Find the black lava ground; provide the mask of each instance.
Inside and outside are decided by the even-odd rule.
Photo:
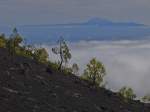
[[[96,89],[92,89],[86,81],[81,80],[77,77],[72,75],[65,75],[57,71],[52,70],[51,68],[47,68],[46,65],[39,64],[39,63],[31,59],[26,58],[18,56],[12,58],[9,54],[6,49],[0,48],[0,112],[150,112],[150,105],[148,104],[141,103],[138,101],[130,101],[127,103],[119,96],[117,94],[105,89],[101,88]]]

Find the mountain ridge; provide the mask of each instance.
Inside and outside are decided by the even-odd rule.
[[[143,24],[132,22],[114,22],[108,19],[98,18],[94,18],[90,19],[88,21],[84,22],[79,22],[71,23],[57,24],[48,24],[34,25],[22,25],[27,27],[31,26],[29,27],[34,26],[32,27],[39,26],[70,26],[75,25],[73,26],[82,25],[94,25],[105,26],[103,25],[112,26],[122,26],[120,25],[125,26],[144,26],[142,27],[146,26],[148,26]]]
[[[150,27],[143,24],[140,24],[132,22],[113,22],[109,20],[105,19],[93,18],[95,19],[91,19],[85,22],[77,23],[60,24],[48,25],[30,25],[18,26],[17,28],[21,35],[27,39],[29,43],[34,44],[45,43],[49,42],[53,43],[56,42],[59,37],[62,36],[68,41],[71,42],[78,42],[82,40],[88,41],[92,40],[97,41],[107,41],[126,40],[150,40]],[[0,32],[2,32],[9,36],[10,28],[1,28],[0,26]]]

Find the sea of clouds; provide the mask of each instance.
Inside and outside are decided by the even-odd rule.
[[[72,56],[72,60],[71,58],[70,64],[76,63],[79,65],[80,69],[80,73],[83,73],[83,71],[87,64],[91,58],[95,57],[99,60],[105,65],[107,73],[107,75],[104,79],[108,82],[107,87],[108,88],[114,91],[116,91],[122,87],[124,86],[128,86],[132,88],[139,97],[140,97],[148,93],[150,93],[150,41],[87,41],[81,41],[77,43],[68,43],[71,50]],[[59,59],[58,58],[58,57],[54,55],[51,51],[51,48],[55,46],[56,45],[43,44],[42,47],[45,47],[48,51],[50,55],[50,59],[54,61]]]

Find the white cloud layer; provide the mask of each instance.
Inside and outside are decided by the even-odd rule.
[[[106,68],[107,72],[106,80],[108,83],[108,88],[109,88],[115,91],[121,88],[121,87],[125,85],[133,88],[134,90],[138,96],[142,96],[147,93],[150,93],[150,65],[150,42],[148,41],[126,41],[106,42],[99,42],[95,41],[91,42],[86,42],[82,41],[84,42],[75,43],[71,43],[69,44],[71,49],[72,55],[71,63],[72,63],[76,62],[80,67],[80,69],[82,72],[86,65],[92,57],[95,57],[99,60],[103,62]],[[52,46],[46,45],[42,45],[49,50],[50,55],[50,59],[55,60],[57,59],[51,51]]]

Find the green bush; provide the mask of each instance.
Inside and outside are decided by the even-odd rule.
[[[65,75],[71,75],[72,73],[72,68],[66,67],[65,66],[62,70],[62,71],[64,74]]]
[[[146,103],[148,102],[149,104],[150,100],[150,94],[145,95],[143,98],[142,96],[142,101]]]
[[[0,36],[0,48],[5,48],[6,46],[6,39],[4,34],[3,34],[1,35]]]
[[[58,71],[59,65],[58,63],[49,61],[47,63],[49,68],[53,69],[54,71]],[[67,68],[63,66],[62,65],[61,73],[65,74],[63,75],[68,75],[72,74],[72,68],[68,68],[67,66]],[[59,72],[60,72],[60,71],[59,70]]]
[[[24,47],[18,47],[20,48],[16,48],[15,52],[17,53],[15,54],[26,57],[33,59],[33,55],[32,50],[25,49]]]
[[[132,89],[132,88],[127,87],[123,87],[119,90],[119,94],[125,98],[125,101],[132,100],[136,98],[136,95]]]
[[[42,63],[47,63],[48,61],[49,56],[45,48],[38,48],[40,49],[35,49],[34,51],[33,58],[38,61]]]
[[[103,79],[106,74],[105,68],[103,64],[99,61],[96,60],[96,58],[94,58],[90,60],[89,64],[87,64],[87,68],[84,70],[84,74],[83,74],[82,78],[86,79],[91,82],[93,86],[102,86],[104,81],[103,80]]]
[[[59,65],[55,62],[56,63],[49,61],[47,63],[49,68],[53,68],[52,69],[57,71],[59,67]]]

